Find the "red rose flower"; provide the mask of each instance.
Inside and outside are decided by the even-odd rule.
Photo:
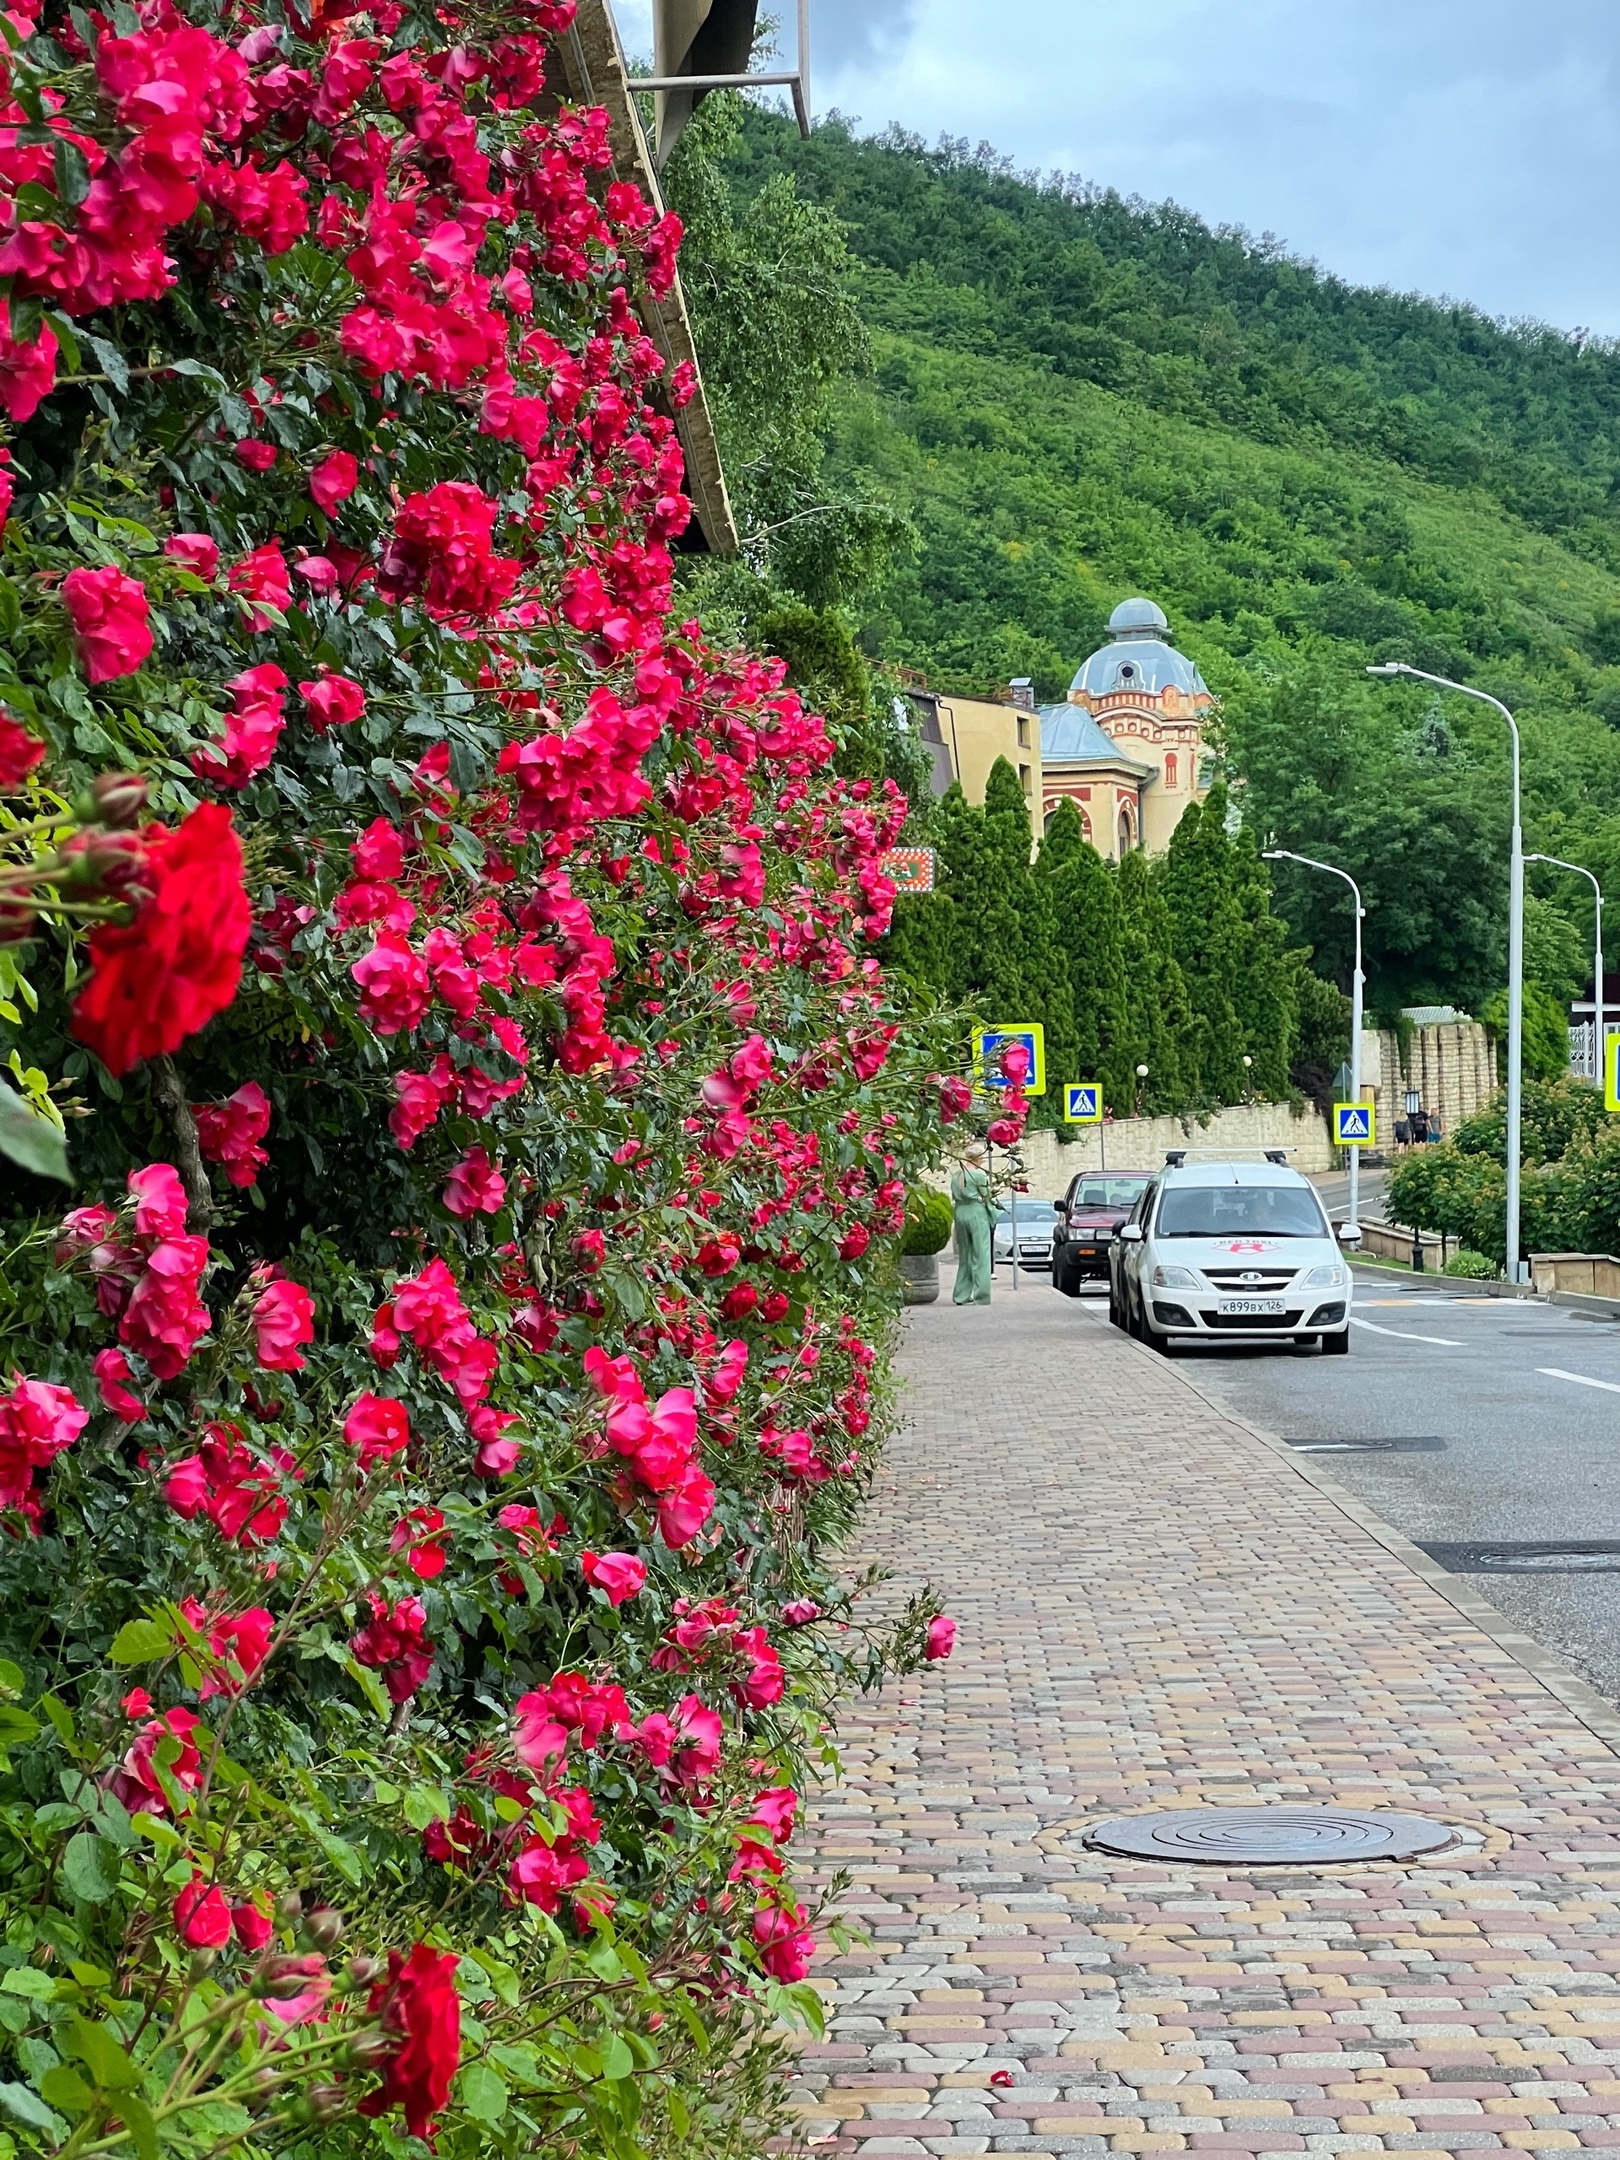
[[[314,1339],[314,1302],[308,1290],[294,1281],[279,1280],[269,1283],[256,1300],[250,1315],[256,1338],[256,1357],[261,1368],[277,1371],[298,1371],[306,1364],[298,1347]]]
[[[358,483],[358,465],[355,456],[347,451],[338,450],[331,453],[314,468],[309,477],[309,493],[322,511],[331,516],[342,502],[352,495]]]
[[[78,567],[66,574],[60,590],[72,623],[79,658],[89,682],[94,684],[136,672],[151,653],[153,642],[145,585],[112,567],[93,569]]]
[[[8,713],[0,708],[0,791],[10,791],[16,789],[44,756],[45,744],[24,728]]]
[[[399,1705],[413,1697],[432,1669],[435,1648],[425,1635],[425,1612],[420,1600],[413,1596],[402,1597],[391,1609],[380,1595],[374,1592],[369,1593],[372,1620],[351,1639],[351,1647],[359,1664],[379,1670],[391,1701]]]
[[[403,2110],[409,2133],[428,2141],[433,2136],[436,2115],[446,2106],[460,2056],[460,2002],[453,1980],[459,1961],[455,1954],[436,1952],[419,1942],[406,1960],[391,1950],[388,1977],[373,1990],[367,2005],[369,2014],[380,2017],[384,2032],[398,2036],[398,2045],[384,2065],[382,2088],[359,2101],[358,2112],[376,2118],[396,2106]]]
[[[209,1886],[199,1874],[180,1890],[173,1903],[173,1916],[176,1930],[184,1944],[193,1950],[220,1949],[229,1941],[232,1927],[231,1910],[223,1893],[217,1884]]]
[[[242,957],[252,925],[251,909],[243,885],[243,853],[227,809],[204,803],[171,832],[156,824],[141,829],[144,857],[140,880],[149,894],[130,923],[100,923],[88,942],[92,976],[74,1009],[72,1030],[117,1077],[145,1058],[172,1051],[233,1001],[240,978]]]

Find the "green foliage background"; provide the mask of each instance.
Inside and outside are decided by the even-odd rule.
[[[869,661],[917,670],[942,690],[981,694],[1028,673],[1044,699],[1060,696],[1121,596],[1154,596],[1225,705],[1223,755],[1255,836],[1357,865],[1367,900],[1369,997],[1387,1015],[1407,1002],[1454,1001],[1476,1009],[1505,976],[1506,731],[1488,708],[1364,678],[1367,661],[1396,656],[1504,697],[1524,724],[1528,843],[1616,877],[1620,862],[1620,353],[1543,327],[1498,325],[1469,307],[1352,288],[1250,237],[1070,181],[1036,184],[985,154],[891,135],[863,141],[834,119],[803,143],[783,119],[750,111],[712,157],[739,222],[807,205],[834,217],[858,308],[839,365],[816,384],[823,448],[812,491],[830,504],[891,505],[887,542],[836,595]],[[1349,913],[1330,882],[1282,868],[1279,907],[1321,971],[1348,985]],[[1591,946],[1585,889],[1557,871],[1532,870],[1536,890],[1583,953]],[[778,541],[775,572],[815,585]]]

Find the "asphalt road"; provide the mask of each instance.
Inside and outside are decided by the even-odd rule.
[[[1352,1347],[1346,1358],[1226,1346],[1177,1350],[1203,1384],[1249,1420],[1310,1449],[1314,1460],[1608,1697],[1620,1703],[1620,1325],[1533,1302],[1485,1297],[1467,1286],[1358,1267]],[[1091,1291],[1076,1306],[1077,1324],[1107,1325],[1105,1299]],[[1569,1550],[1608,1542],[1611,1553]],[[1026,1276],[1037,1295],[1053,1293]],[[1445,1550],[1484,1545],[1493,1552]]]

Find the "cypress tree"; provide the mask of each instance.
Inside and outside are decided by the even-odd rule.
[[[1244,829],[1230,846],[1245,934],[1243,955],[1232,985],[1233,1000],[1246,1049],[1253,1061],[1249,1076],[1252,1090],[1269,1100],[1282,1100],[1289,1092],[1299,1025],[1299,974],[1302,955],[1288,947],[1287,927],[1271,910],[1270,884],[1253,835]]]
[[[1036,878],[1046,886],[1055,934],[1066,961],[1072,1004],[1076,1064],[1071,1079],[1099,1081],[1106,1105],[1117,1115],[1130,1115],[1135,1101],[1134,1061],[1120,1050],[1129,1031],[1119,905],[1111,872],[1087,840],[1074,802],[1064,799],[1053,814],[1037,855]]]
[[[984,815],[991,873],[999,890],[985,921],[987,996],[1006,1001],[986,1008],[987,1018],[1035,1020],[1044,1028],[1048,1093],[1036,1103],[1035,1117],[1049,1123],[1062,1100],[1056,1092],[1064,1081],[1077,1076],[1072,993],[1066,959],[1056,925],[1048,883],[1032,871],[1029,805],[1010,762],[998,757],[987,779]]]
[[[1252,937],[1240,893],[1236,852],[1226,829],[1228,799],[1225,784],[1216,783],[1201,807],[1190,807],[1177,825],[1157,880],[1170,915],[1175,956],[1180,965],[1192,1010],[1202,1023],[1201,1067],[1204,1090],[1218,1103],[1235,1103],[1243,1096],[1245,1033],[1234,999],[1245,966]]]
[[[1207,1022],[1193,1008],[1175,950],[1175,935],[1170,912],[1153,869],[1139,851],[1126,854],[1116,873],[1117,914],[1123,979],[1124,1031],[1109,1057],[1106,1083],[1116,1104],[1134,1108],[1138,1086],[1134,1068],[1141,1062],[1150,1068],[1142,1090],[1143,1108],[1150,1114],[1179,1114],[1196,1106],[1203,1095],[1201,1056]]]

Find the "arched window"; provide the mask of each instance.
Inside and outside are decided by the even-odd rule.
[[[1176,753],[1171,752],[1166,755],[1163,774],[1164,784],[1167,789],[1174,789],[1178,783],[1178,761]]]
[[[1132,822],[1129,807],[1123,804],[1119,809],[1118,832],[1118,852],[1121,857],[1132,850],[1133,843]]]

